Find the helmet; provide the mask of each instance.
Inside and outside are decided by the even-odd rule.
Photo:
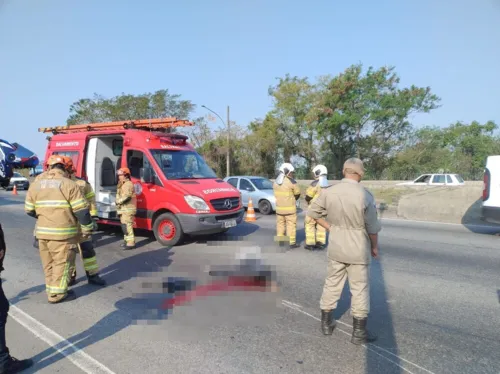
[[[315,177],[318,177],[323,175],[327,175],[327,168],[323,165],[318,165],[312,169],[312,171]]]
[[[66,170],[70,173],[74,173],[76,172],[76,168],[75,168],[71,157],[65,157],[66,161]]]
[[[284,174],[287,175],[295,170],[292,164],[288,163],[284,163],[280,166],[279,171]]]
[[[129,175],[129,177],[131,173],[130,172],[129,168],[123,167],[124,168],[120,168],[117,173],[119,175]]]
[[[47,161],[47,166],[52,166],[57,164],[61,164],[66,167],[66,163],[65,156],[55,155],[51,155]]]

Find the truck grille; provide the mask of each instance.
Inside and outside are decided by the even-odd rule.
[[[210,200],[210,202],[214,209],[220,211],[224,211],[231,210],[235,209],[239,207],[240,201],[239,197],[233,197],[229,198],[225,198]],[[229,206],[228,202],[232,203]]]

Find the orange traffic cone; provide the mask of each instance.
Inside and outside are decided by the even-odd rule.
[[[256,217],[252,201],[251,197],[249,200],[248,206],[247,213],[245,220],[247,222],[254,222],[256,221]]]
[[[17,188],[16,184],[15,183],[13,189],[12,194],[14,195],[18,195]]]

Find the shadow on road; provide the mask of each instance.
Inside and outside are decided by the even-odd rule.
[[[398,354],[398,347],[395,335],[392,317],[388,300],[387,288],[385,283],[382,260],[372,260],[370,274],[370,278],[371,285],[370,289],[371,309],[368,321],[368,329],[378,336],[378,340],[373,343],[367,345],[366,356],[366,374],[397,374],[402,373],[401,364]],[[388,361],[380,357],[380,354],[393,362],[392,364]],[[382,347],[386,350],[384,351],[377,347]]]
[[[27,373],[35,373],[65,358],[63,354],[70,355],[75,352],[75,347],[82,350],[92,345],[118,333],[128,327],[137,324],[146,324],[150,325],[157,324],[164,320],[166,320],[171,313],[171,309],[161,310],[159,307],[165,298],[165,294],[157,294],[154,298],[150,293],[148,298],[125,298],[115,303],[116,310],[108,314],[95,324],[86,330],[66,339],[75,346],[69,346],[66,342],[62,342],[36,355],[32,359],[35,363],[33,367],[29,370],[25,371]]]
[[[160,249],[138,253],[122,259],[100,270],[101,277],[106,280],[108,287],[118,285],[124,282],[139,276],[143,276],[147,273],[163,272],[166,267],[170,265],[172,261],[170,258],[173,254],[169,248],[162,248]],[[75,292],[78,297],[88,296],[94,292],[101,290],[101,287],[87,284],[85,277],[80,277],[77,284],[71,287]],[[45,283],[23,291],[9,301],[12,306],[34,294],[37,294],[41,292],[45,292]]]
[[[24,198],[22,199],[8,198],[10,197],[1,196],[0,199],[0,207],[3,207],[13,205],[24,205]]]
[[[467,210],[461,220],[461,224],[469,230],[474,233],[484,234],[491,235],[496,235],[500,233],[500,225],[497,226],[482,220],[481,218],[482,212],[481,213],[482,202],[482,197],[474,202]],[[477,226],[489,226],[489,228],[481,227]]]
[[[192,244],[194,243],[203,244],[222,242],[239,241],[244,239],[242,238],[249,236],[261,228],[257,225],[252,223],[247,222],[243,222],[235,227],[230,229],[226,233],[222,233],[214,235],[199,235],[187,236],[181,246]]]

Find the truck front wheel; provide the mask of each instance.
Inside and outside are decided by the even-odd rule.
[[[154,235],[157,241],[164,246],[174,246],[182,241],[184,237],[184,233],[180,224],[178,220],[173,213],[164,213],[158,216],[154,222],[153,229]]]

